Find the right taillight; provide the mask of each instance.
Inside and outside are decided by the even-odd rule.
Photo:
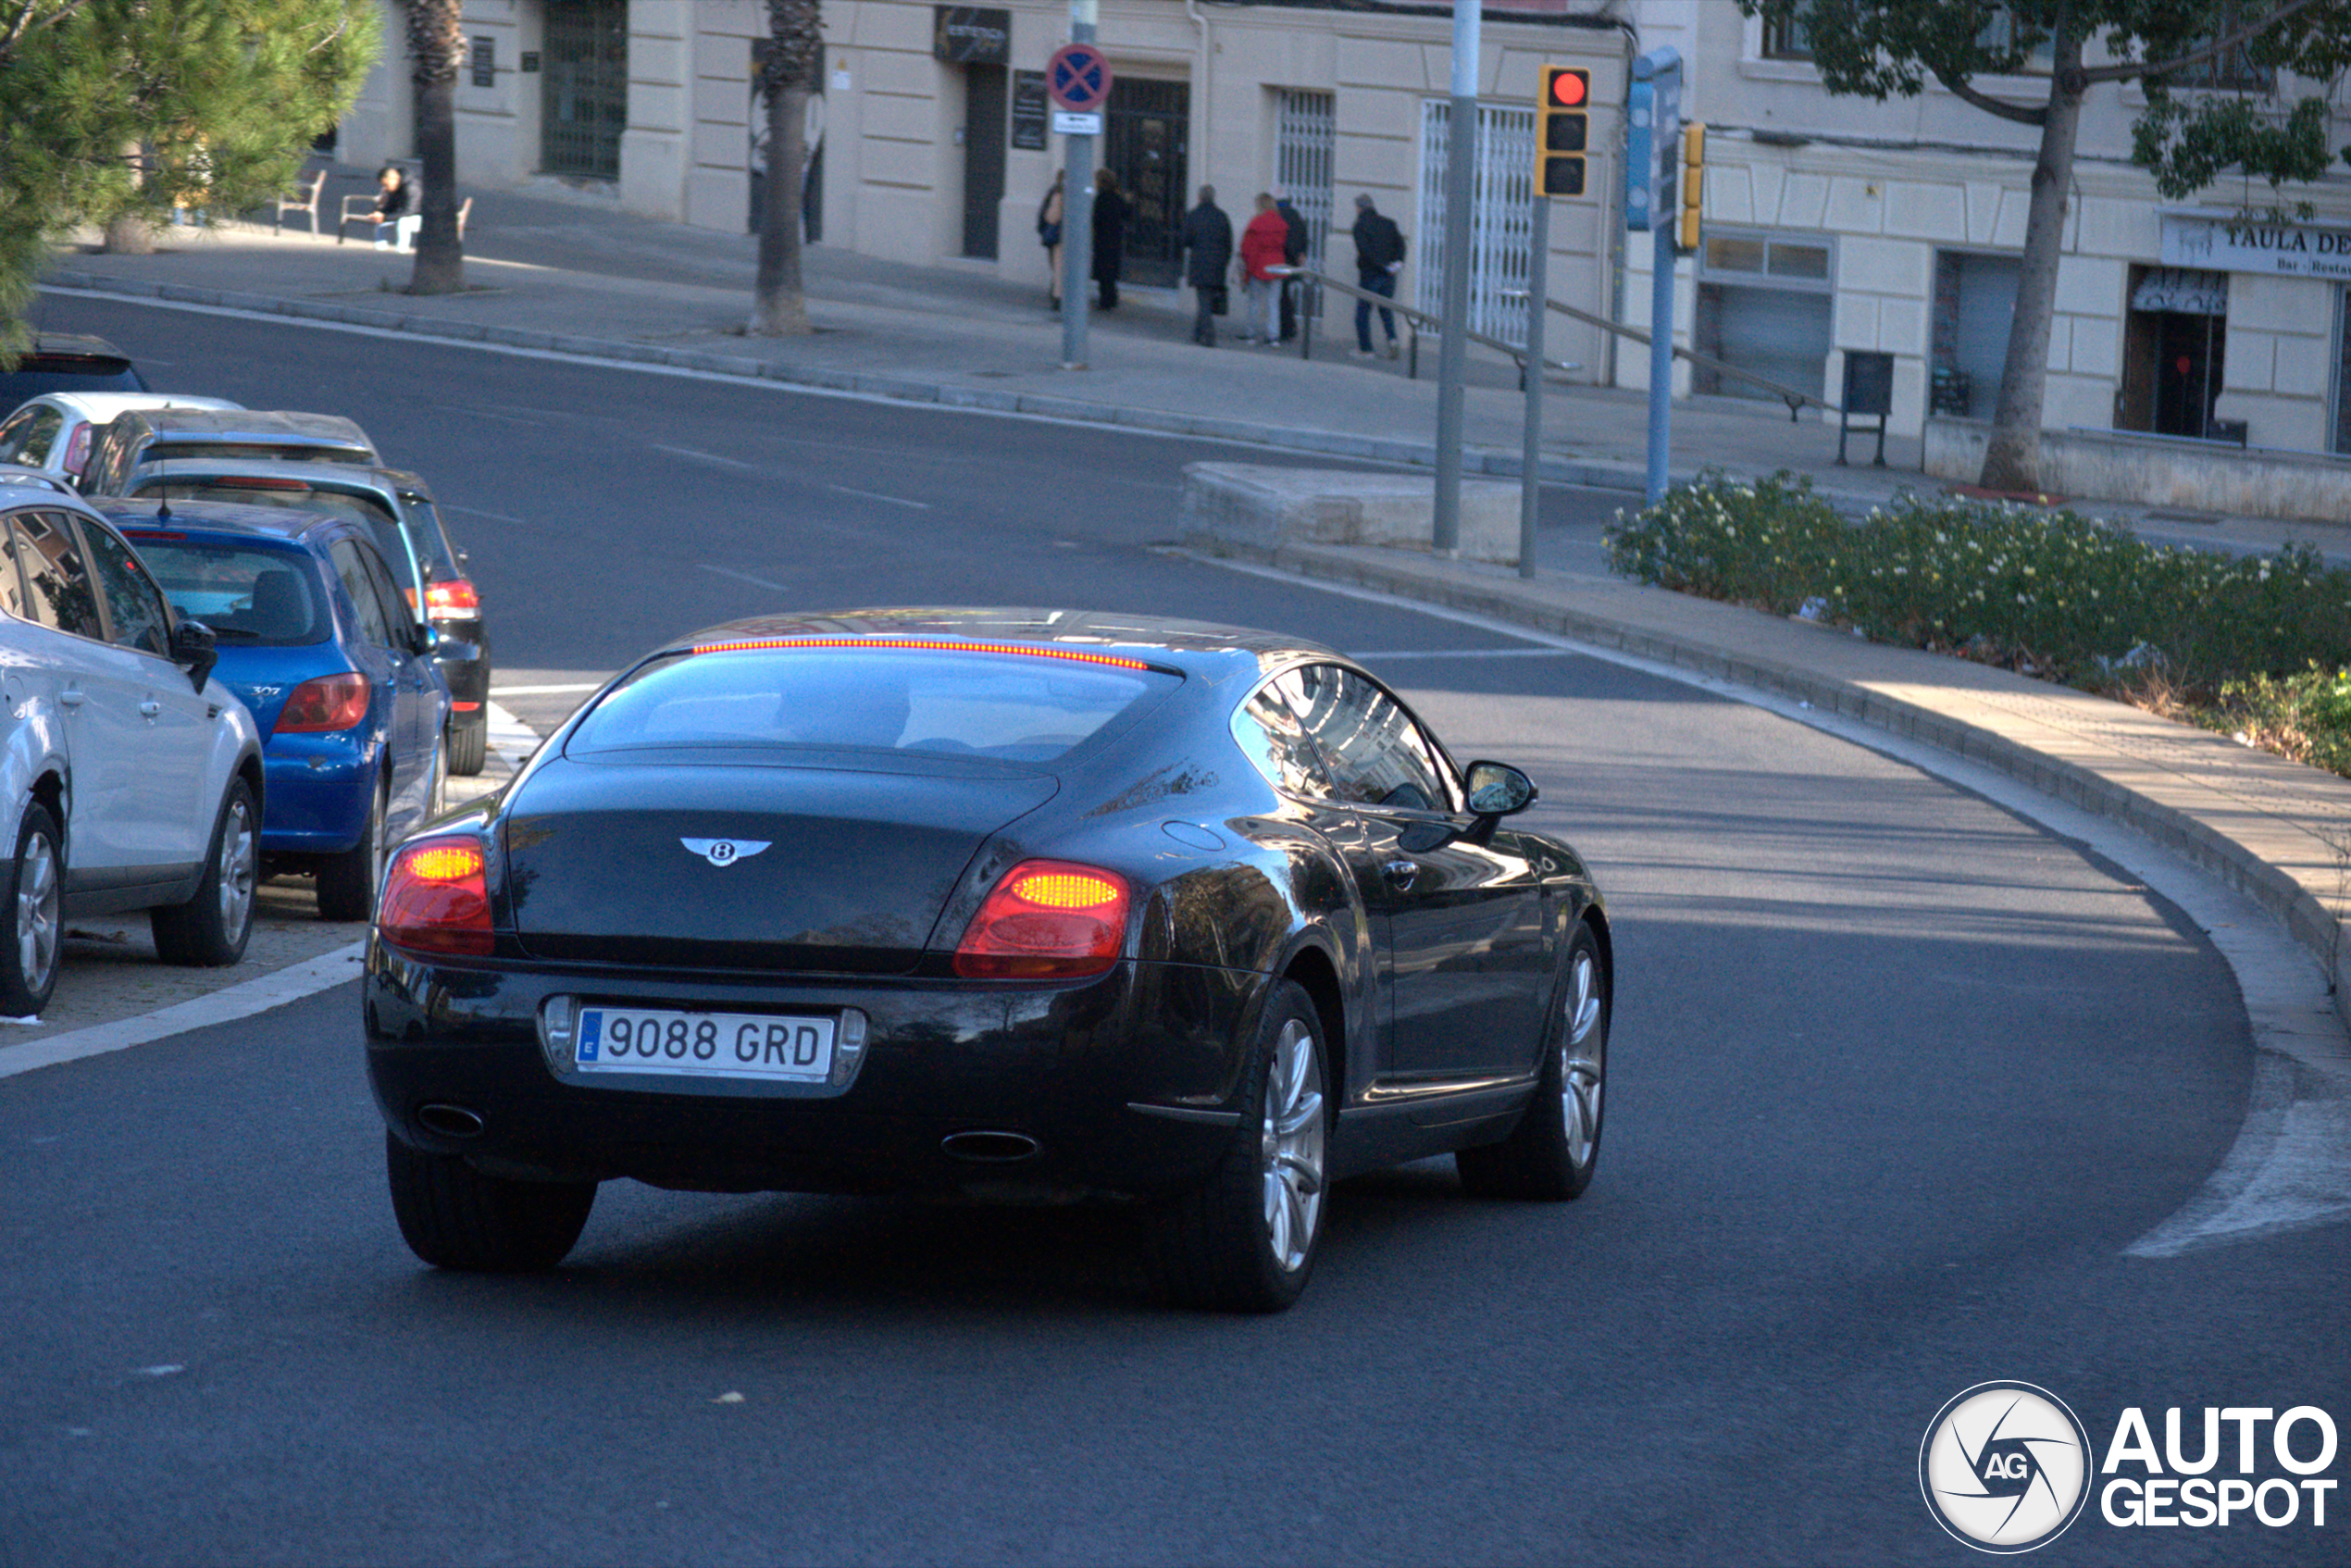
[[[273,729],[276,733],[329,732],[353,728],[364,721],[367,712],[370,691],[367,677],[355,671],[306,680],[288,696]]]
[[[433,616],[470,616],[479,614],[480,602],[478,591],[469,579],[460,578],[432,581],[428,585],[426,594],[428,615]]]
[[[494,948],[486,881],[486,860],[481,841],[470,836],[445,836],[418,840],[402,848],[384,875],[377,925],[384,941],[409,951],[466,955],[489,955]]]
[[[1019,864],[1001,878],[969,925],[953,957],[953,971],[964,977],[997,979],[1065,979],[1099,974],[1112,967],[1122,952],[1130,892],[1126,878],[1113,872],[1073,863],[1035,860]]]

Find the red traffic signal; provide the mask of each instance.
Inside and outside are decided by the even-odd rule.
[[[1533,189],[1540,196],[1581,197],[1586,193],[1586,156],[1589,145],[1590,72],[1587,68],[1544,65],[1540,68]]]
[[[1589,71],[1581,68],[1546,68],[1546,102],[1552,106],[1563,108],[1581,108],[1587,103],[1589,95]]]

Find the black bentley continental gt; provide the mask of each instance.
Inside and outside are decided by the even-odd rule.
[[[549,739],[509,787],[405,840],[386,872],[367,957],[364,1022],[398,1224],[413,1251],[436,1266],[492,1271],[553,1267],[572,1249],[603,1179],[709,1191],[939,1192],[1012,1201],[1102,1198],[1147,1207],[1156,1276],[1176,1300],[1271,1311],[1294,1301],[1312,1270],[1331,1182],[1381,1166],[1451,1151],[1472,1192],[1556,1201],[1582,1193],[1598,1159],[1611,989],[1611,933],[1595,881],[1568,845],[1503,824],[1536,799],[1526,775],[1496,761],[1460,766],[1400,700],[1345,656],[1292,639],[1180,621],[1096,613],[909,609],[739,621],[686,638],[623,672]]]

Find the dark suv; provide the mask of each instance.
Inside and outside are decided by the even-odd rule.
[[[412,608],[441,635],[431,654],[454,697],[446,750],[453,775],[477,776],[485,765],[491,648],[479,594],[466,574],[465,554],[451,544],[426,481],[413,474],[377,467],[310,462],[244,462],[215,456],[137,468],[131,476],[127,494],[152,499],[228,501],[306,510],[358,518],[368,525]]]
[[[81,334],[44,333],[21,355],[13,370],[0,374],[0,415],[14,409],[27,400],[48,392],[96,391],[144,392],[149,388],[129,357],[104,339]]]

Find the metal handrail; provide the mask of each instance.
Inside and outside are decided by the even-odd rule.
[[[1842,406],[1706,355],[1675,344],[1673,352],[1675,356],[1760,386],[1788,404],[1792,422],[1796,421],[1804,404],[1811,404],[1841,417],[1845,414]],[[1614,322],[1555,300],[1545,301],[1549,310],[1647,345],[1651,341],[1648,330]]]
[[[1267,269],[1276,276],[1298,278],[1316,292],[1327,288],[1405,317],[1409,330],[1408,378],[1417,379],[1418,339],[1423,322],[1440,333],[1443,328],[1442,317],[1335,278],[1303,268],[1275,268]],[[1464,329],[1465,339],[1506,355],[1518,366],[1523,386],[1527,356],[1525,348],[1475,330]],[[1546,358],[1544,362],[1549,368],[1570,372],[1584,368],[1580,363]],[[1301,359],[1310,359],[1313,335],[1311,330],[1300,332]],[[1311,300],[1305,316],[1310,322],[1321,314]]]

